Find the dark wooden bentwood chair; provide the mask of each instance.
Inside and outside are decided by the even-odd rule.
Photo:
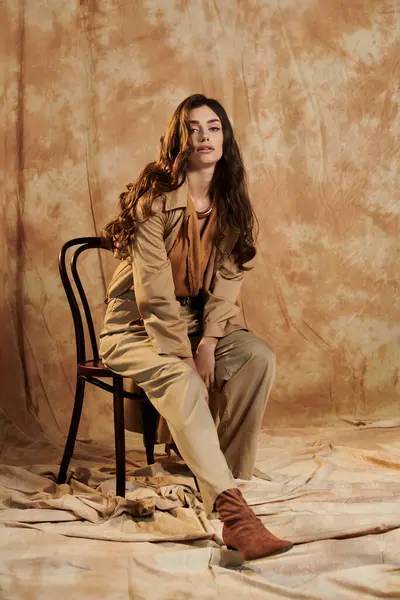
[[[83,237],[73,239],[64,244],[59,255],[59,269],[61,278],[72,314],[75,332],[77,361],[77,376],[74,406],[68,435],[57,480],[58,484],[65,483],[68,467],[73,453],[82,411],[86,383],[90,383],[113,394],[115,444],[116,462],[116,494],[125,497],[125,441],[124,418],[124,397],[140,402],[143,429],[143,437],[148,465],[154,463],[154,448],[157,436],[157,430],[159,414],[143,392],[136,394],[125,391],[123,385],[123,377],[112,372],[103,364],[99,357],[97,342],[89,304],[78,273],[77,262],[80,255],[88,249],[107,249],[100,237]],[[82,315],[82,308],[90,340],[92,359],[87,361],[86,355],[85,332]],[[70,260],[71,273],[80,299],[80,305],[73,288],[67,266],[66,255],[68,250],[75,247]],[[112,379],[112,385],[103,381],[104,377]]]

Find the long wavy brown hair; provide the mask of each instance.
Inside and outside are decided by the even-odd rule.
[[[181,102],[174,112],[165,134],[160,141],[160,152],[157,160],[146,165],[136,181],[127,185],[127,190],[120,194],[119,199],[121,210],[119,215],[106,226],[104,234],[109,245],[114,251],[115,255],[122,259],[129,255],[129,246],[136,229],[135,209],[139,199],[145,196],[143,200],[142,213],[144,220],[152,215],[152,204],[154,199],[179,188],[185,181],[187,164],[192,151],[189,141],[189,113],[191,109],[207,106],[216,113],[222,123],[223,137],[223,155],[216,165],[209,189],[210,198],[215,202],[217,211],[217,230],[216,243],[221,240],[227,227],[237,231],[238,239],[233,251],[235,262],[241,270],[248,270],[245,264],[255,256],[255,231],[256,219],[250,202],[242,156],[226,111],[218,101],[199,94],[190,96]]]

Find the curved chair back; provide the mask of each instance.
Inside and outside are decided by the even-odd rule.
[[[99,356],[96,335],[89,305],[81,280],[78,273],[77,264],[78,257],[85,251],[89,249],[108,249],[101,237],[82,237],[72,239],[63,245],[59,254],[59,272],[72,314],[75,332],[77,361],[79,363],[86,361],[86,354],[84,322],[83,317],[85,319],[89,336],[94,360],[99,360]],[[67,251],[75,246],[70,261],[70,266],[73,280],[81,302],[80,306],[72,284],[70,275],[67,268]],[[83,315],[81,309],[82,306],[83,310]]]

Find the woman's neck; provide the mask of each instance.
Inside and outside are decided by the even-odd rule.
[[[188,188],[189,194],[194,204],[197,211],[201,212],[207,209],[210,204],[209,189],[215,168],[214,164],[210,169],[205,169],[193,171],[188,171],[187,174]]]

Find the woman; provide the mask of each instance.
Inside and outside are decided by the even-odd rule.
[[[206,512],[217,510],[223,523],[223,540],[228,546],[239,550],[246,560],[256,558],[292,547],[292,543],[273,536],[249,508],[235,484],[234,477],[248,479],[252,477],[261,422],[274,377],[275,359],[270,348],[246,329],[242,318],[239,296],[246,263],[255,256],[253,229],[254,219],[246,185],[243,163],[227,114],[218,101],[194,94],[184,100],[175,111],[161,145],[159,160],[147,165],[137,179],[120,197],[121,213],[106,228],[106,234],[116,254],[121,260],[108,289],[108,305],[100,345],[101,358],[111,370],[133,379],[142,388],[168,425],[178,451],[197,478]],[[208,405],[210,392],[213,388],[220,392],[218,405]]]

